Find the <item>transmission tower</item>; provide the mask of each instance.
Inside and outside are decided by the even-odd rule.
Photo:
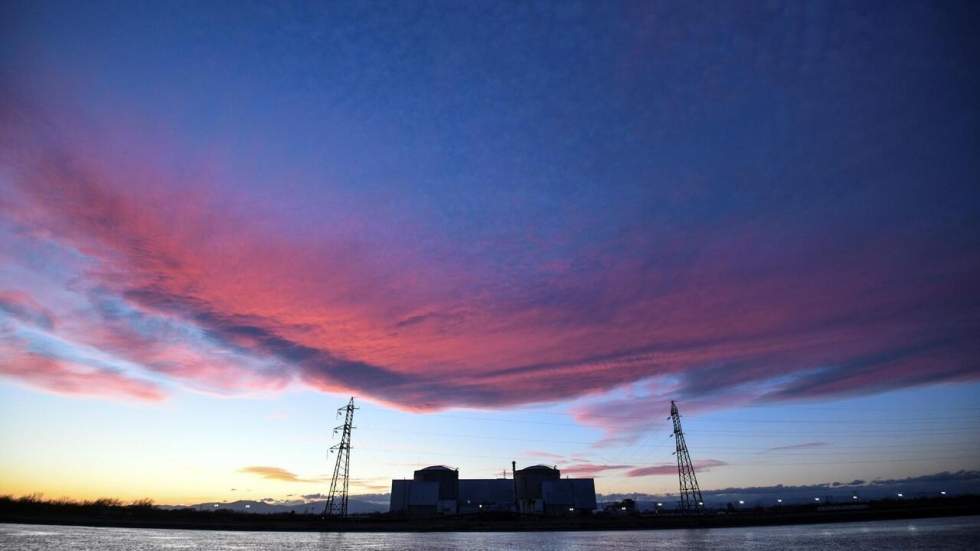
[[[703,500],[693,465],[685,441],[678,409],[674,401],[671,401],[671,414],[669,418],[673,423],[673,434],[676,446],[675,454],[677,458],[681,504],[681,510],[687,512],[700,512],[703,507]]]
[[[353,413],[357,409],[354,405],[354,399],[352,396],[347,405],[337,409],[337,416],[344,414],[344,424],[334,429],[334,434],[341,433],[341,441],[330,448],[331,453],[336,452],[336,460],[327,501],[324,511],[324,516],[333,516],[346,517],[348,513],[348,499],[351,432],[353,428]]]

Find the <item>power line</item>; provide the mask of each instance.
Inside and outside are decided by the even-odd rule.
[[[689,425],[705,423],[726,425],[731,424],[792,424],[805,423],[839,425],[871,425],[890,424],[894,425],[921,424],[944,424],[953,421],[974,421],[980,424],[980,415],[923,418],[897,418],[870,420],[801,419],[757,419],[723,420],[689,419]],[[511,419],[491,417],[450,414],[436,414],[438,419],[447,418],[507,423],[578,427],[576,428],[592,428],[583,422],[559,422],[528,419]],[[620,415],[590,415],[589,418],[617,419],[624,421],[634,421],[635,417]],[[932,430],[927,427],[915,427],[924,430]]]
[[[868,436],[892,437],[913,434],[929,434],[944,440],[958,440],[941,448],[940,453],[975,451],[976,447],[971,443],[963,442],[963,436],[976,434],[975,428],[950,426],[951,422],[980,421],[980,416],[968,415],[884,419],[880,420],[819,419],[745,419],[723,422],[701,419],[690,421],[693,426],[706,425],[705,429],[695,428],[697,434],[758,435],[758,429],[739,429],[738,425],[772,424],[783,425],[818,425],[805,427],[807,438],[829,435],[833,441],[814,449],[779,449],[777,442],[763,446],[698,446],[702,452],[726,452],[735,458],[750,460],[729,462],[725,466],[744,467],[814,466],[852,464],[919,463],[965,459],[974,460],[980,459],[978,455],[933,455],[933,449],[909,449],[905,443],[855,445],[846,443],[849,439],[860,438],[867,440]],[[522,437],[436,431],[413,431],[411,436],[428,436],[490,440],[593,446],[595,441],[568,440],[534,437]],[[473,415],[439,414],[438,419],[445,418],[532,425],[585,427],[580,423],[547,421],[531,419],[513,419]],[[375,451],[392,452],[405,455],[466,457],[506,463],[509,457],[492,455],[383,448],[367,448]],[[635,464],[636,445],[617,461],[610,461],[592,449],[569,453],[598,457],[608,465]],[[867,455],[888,454],[880,459],[836,459],[847,454],[847,450],[867,450]],[[765,435],[772,437],[801,437],[799,429],[784,431],[767,429]],[[679,458],[682,490],[687,464],[693,479],[694,469],[688,454],[686,461]],[[644,430],[647,441],[660,427],[633,427],[626,430]],[[368,432],[405,433],[404,429],[372,428]],[[655,441],[645,443],[644,448],[653,451],[666,448]],[[623,420],[633,420],[621,415],[595,415],[591,417]],[[862,425],[885,425],[884,429],[868,430]],[[595,460],[584,459],[563,462],[567,465]],[[844,431],[820,425],[849,426]],[[942,430],[935,430],[932,425],[943,422]],[[758,454],[765,454],[770,459],[759,461]],[[649,453],[643,452],[641,462],[649,457]],[[710,428],[719,426],[734,425],[734,428]],[[698,486],[687,485],[690,492]],[[795,462],[796,456],[804,460]],[[522,454],[530,458],[534,454]]]
[[[852,431],[842,434],[832,433],[838,437],[861,436],[866,435],[897,436],[920,432],[938,435],[963,434],[975,434],[975,430],[971,429],[936,431],[916,431],[911,429],[903,431],[870,431],[858,432]],[[444,437],[481,439],[536,442],[540,443],[542,438],[525,438],[459,433],[420,431],[413,430],[412,435],[444,436]],[[742,435],[756,435],[758,431],[733,431],[703,429],[696,431],[700,433]],[[567,440],[556,440],[548,438],[547,442],[558,443],[592,445],[595,441]],[[393,429],[371,428],[366,430],[370,432],[383,432],[403,434],[404,429]],[[785,435],[798,435],[800,431],[794,431],[790,433],[780,433],[768,432],[767,434],[776,436]],[[830,433],[820,433],[808,429],[807,436],[813,436]]]
[[[488,416],[466,415],[447,413],[435,413],[430,416],[441,418],[454,418],[500,422],[524,423],[558,425],[570,425],[579,426],[581,423],[545,421],[528,419],[510,419]],[[819,419],[778,420],[770,419],[742,419],[731,422],[748,423],[785,423],[802,422],[858,424],[867,423],[874,423],[879,421]],[[888,422],[902,423],[913,422],[940,422],[965,419],[980,421],[980,414],[931,417],[924,417],[920,416],[904,418],[889,418]],[[628,419],[633,416],[625,415],[589,414],[588,417],[593,418]],[[575,416],[573,414],[562,414],[547,411],[547,415]],[[705,420],[686,416],[690,421],[705,422]]]
[[[834,407],[782,405],[778,406],[772,405],[744,405],[731,408],[727,411],[742,409],[787,409],[809,411],[826,411],[839,413],[846,412],[840,406]],[[941,407],[942,410],[952,412],[958,411],[975,412],[967,416],[974,417],[980,414],[980,406]],[[574,412],[535,411],[531,410],[529,414],[567,417],[574,416]],[[877,412],[892,413],[902,408],[875,408],[860,406],[860,410],[866,412]],[[598,418],[624,418],[623,414],[606,414],[589,412],[588,416]],[[708,415],[717,414],[723,410],[714,410],[709,413],[702,413],[701,415]],[[916,416],[915,419],[930,418],[922,416]]]
[[[841,461],[833,460],[809,462],[760,462],[754,461],[750,463],[726,463],[723,467],[734,466],[782,466],[815,465],[858,464],[870,464],[900,462],[912,462],[946,460],[973,459],[980,459],[975,455],[961,455],[959,456],[947,456],[916,458],[889,458],[877,460],[851,460]],[[399,453],[409,455],[444,456],[461,457],[487,459],[505,462],[511,459],[504,455],[490,455],[463,453],[443,452],[428,450],[408,450],[392,448],[378,448],[370,447],[361,449],[378,452]],[[661,462],[655,464],[660,465],[665,464]]]

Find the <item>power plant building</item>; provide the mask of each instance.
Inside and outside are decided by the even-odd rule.
[[[412,480],[393,480],[390,498],[390,512],[412,515],[461,514],[485,512],[516,512],[536,514],[561,515],[588,513],[596,508],[594,480],[590,478],[584,479],[561,478],[558,468],[541,465],[537,465],[514,471],[514,479],[459,479],[457,470],[442,466],[433,466],[415,471]]]

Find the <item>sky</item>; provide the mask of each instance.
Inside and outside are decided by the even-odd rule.
[[[382,493],[421,465],[451,464],[466,478],[501,477],[511,462],[555,464],[568,476],[595,476],[599,493],[677,491],[668,402],[677,400],[701,485],[707,489],[910,477],[980,469],[980,97],[978,6],[971,2],[514,3],[9,2],[0,12],[0,493],[83,499],[106,496],[174,504],[237,499],[293,499],[328,491],[337,408],[356,396],[351,493]]]

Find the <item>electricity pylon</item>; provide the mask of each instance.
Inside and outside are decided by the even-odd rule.
[[[687,448],[682,430],[679,411],[674,401],[671,401],[671,415],[668,419],[673,421],[673,435],[675,439],[680,491],[681,505],[681,510],[687,512],[700,512],[703,508],[703,500],[692,462]]]
[[[345,414],[344,424],[334,429],[334,435],[341,431],[341,442],[329,448],[331,452],[336,452],[337,456],[329,493],[324,512],[324,516],[333,516],[346,517],[348,513],[348,493],[349,483],[350,445],[354,410],[359,409],[354,406],[354,397],[351,397],[347,405],[337,409],[337,415]]]

